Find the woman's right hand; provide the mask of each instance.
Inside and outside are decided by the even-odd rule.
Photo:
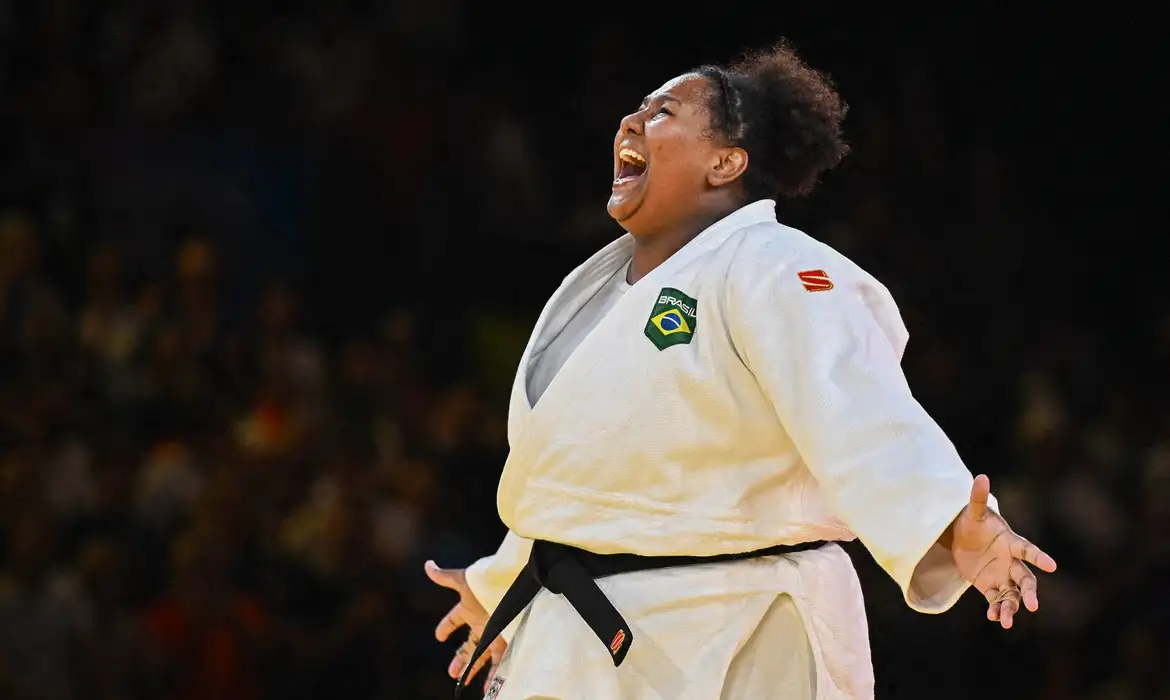
[[[448,667],[448,675],[454,679],[460,678],[468,660],[479,641],[489,617],[488,613],[475,597],[467,583],[464,569],[442,569],[432,561],[426,561],[424,568],[427,575],[434,583],[459,593],[459,601],[440,621],[435,631],[436,640],[445,642],[452,633],[466,625],[470,631],[468,638],[459,648]],[[486,683],[490,683],[507,647],[506,641],[499,635],[488,647],[468,676],[469,681],[490,661],[491,666]]]

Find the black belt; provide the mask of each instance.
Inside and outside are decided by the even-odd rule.
[[[598,554],[567,545],[538,540],[534,542],[531,555],[525,567],[508,589],[489,619],[456,687],[455,698],[459,697],[470,671],[494,639],[521,613],[543,588],[564,596],[609,650],[615,666],[620,666],[628,651],[633,639],[629,626],[598,586],[594,579],[625,573],[663,568],[733,561],[812,550],[825,545],[826,541],[815,541],[792,545],[779,545],[749,552],[709,556],[643,556],[631,554]]]

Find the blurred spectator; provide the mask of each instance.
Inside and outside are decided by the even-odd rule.
[[[51,522],[37,515],[28,513],[16,519],[9,531],[9,564],[7,574],[0,582],[0,650],[18,696],[51,700],[76,697],[83,690],[82,649],[92,623],[79,586],[71,571],[59,569],[57,533]]]
[[[223,698],[227,700],[248,700],[265,696],[263,683],[267,669],[266,647],[270,642],[267,618],[259,602],[232,589],[229,576],[229,564],[218,541],[227,533],[193,529],[176,538],[171,555],[172,589],[145,612],[145,624],[150,640],[159,653],[160,696],[170,698]]]

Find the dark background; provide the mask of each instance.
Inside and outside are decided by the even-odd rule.
[[[1164,44],[1123,6],[1045,10],[994,2],[944,16],[842,3],[601,4],[583,11],[563,2],[534,8],[456,0],[417,2],[172,0],[0,0],[0,697],[6,700],[448,698],[452,686],[444,671],[453,646],[433,642],[432,627],[453,600],[422,576],[424,558],[459,566],[493,550],[503,532],[493,502],[504,454],[505,393],[527,334],[544,300],[572,267],[620,232],[605,214],[615,125],[646,93],[685,69],[788,36],[813,65],[831,72],[853,108],[846,125],[854,152],[808,201],[781,204],[779,216],[846,253],[892,288],[912,335],[904,366],[918,397],[950,434],[973,469],[988,472],[1010,522],[1057,557],[1061,572],[1041,580],[1042,611],[1006,633],[988,622],[975,594],[944,616],[915,615],[861,548],[851,547],[866,588],[880,698],[1041,698],[1045,700],[1143,700],[1168,697],[1167,536],[1170,526],[1169,296],[1160,121],[1148,107],[1162,92]]]

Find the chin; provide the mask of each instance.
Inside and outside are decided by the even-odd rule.
[[[611,218],[620,225],[623,229],[632,234],[637,234],[638,228],[634,222],[641,208],[642,202],[640,199],[636,201],[630,201],[622,200],[615,202],[612,198],[607,205],[607,211]]]

